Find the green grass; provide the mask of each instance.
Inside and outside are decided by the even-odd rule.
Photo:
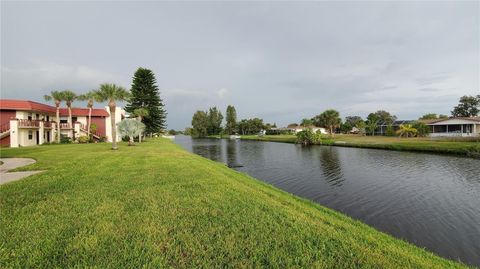
[[[480,142],[469,139],[454,139],[438,138],[434,139],[430,138],[406,138],[379,136],[340,135],[335,135],[333,139],[326,136],[323,141],[323,145],[369,148],[394,150],[427,152],[448,154],[472,157],[480,158]],[[296,139],[296,135],[269,135],[261,137],[252,135],[250,136],[242,136],[241,139],[250,140],[295,143]]]
[[[88,144],[52,145],[1,150],[1,157],[31,157],[39,162],[18,170],[45,170],[45,172],[14,182],[0,186],[0,268],[46,268],[59,267],[136,268],[181,267],[186,268],[239,267],[372,268],[463,268],[461,264],[441,258],[410,244],[387,235],[337,212],[289,194],[217,163],[187,152],[166,139],[156,139],[131,148],[121,142],[119,151],[112,151],[109,144]]]

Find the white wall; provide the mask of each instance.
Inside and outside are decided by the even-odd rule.
[[[36,145],[36,129],[20,129],[19,127],[18,132],[18,141],[20,146],[32,146]],[[28,134],[30,130],[32,133],[32,138],[30,141],[28,138]]]
[[[108,142],[112,142],[112,137],[111,120],[110,116],[109,116],[105,118],[106,135],[107,139]],[[115,110],[115,123],[118,124],[122,119],[122,108],[117,106]],[[121,137],[117,130],[117,141],[121,141]],[[106,105],[105,109],[110,115],[110,110],[108,106],[107,107]]]

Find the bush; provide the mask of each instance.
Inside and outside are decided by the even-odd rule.
[[[313,132],[312,129],[306,129],[302,131],[301,131],[296,134],[297,138],[296,142],[297,144],[308,145],[317,144],[321,144],[321,133],[317,132],[318,133]]]
[[[68,144],[72,143],[72,142],[71,138],[65,135],[61,135],[60,142],[62,144]]]
[[[103,136],[99,138],[98,142],[106,142],[107,140],[108,139],[104,136]]]
[[[88,136],[82,136],[78,137],[78,142],[83,144],[84,143],[88,143],[90,140]]]
[[[422,137],[427,137],[430,132],[430,128],[426,124],[416,121],[418,122],[414,122],[412,125],[413,128],[417,129],[417,136]]]
[[[394,129],[392,125],[388,125],[386,129],[386,136],[395,136],[396,134]]]

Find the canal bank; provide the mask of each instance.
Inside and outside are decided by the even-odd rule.
[[[324,137],[321,145],[364,148],[392,150],[402,151],[423,152],[461,156],[480,159],[480,140],[465,139],[423,138],[405,138],[378,136],[339,135],[336,135],[332,138],[328,137]],[[296,143],[296,135],[267,135],[263,136],[249,135],[243,135],[240,139],[246,140],[263,141],[289,143]]]
[[[272,267],[377,268],[464,268],[462,264],[441,258],[427,251],[385,234],[342,214],[280,190],[220,164],[190,153],[165,139],[153,139],[132,148],[121,142],[119,150],[112,151],[109,144],[57,145],[1,150],[2,157],[27,157],[36,159],[37,163],[24,169],[36,169],[46,171],[19,181],[0,186],[0,239],[3,243],[0,264],[5,267],[108,267],[113,268],[164,267]]]
[[[318,146],[303,147],[299,145],[245,140],[211,139],[194,139],[184,136],[177,136],[176,142],[191,152],[222,163],[288,192],[341,212],[387,233],[454,260],[459,260],[476,265],[480,265],[480,231],[477,225],[480,221],[480,160],[447,155],[361,148]]]

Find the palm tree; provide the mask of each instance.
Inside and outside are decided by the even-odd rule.
[[[87,127],[87,134],[90,139],[91,123],[91,118],[92,110],[94,103],[94,95],[92,91],[81,95],[77,96],[77,99],[83,101],[88,101],[87,104],[88,110],[89,108]]]
[[[140,122],[142,122],[143,117],[147,116],[149,115],[149,111],[147,109],[143,108],[139,108],[135,109],[133,114],[137,117]],[[143,131],[139,133],[139,143],[141,143],[141,139]]]
[[[71,128],[72,130],[69,132],[73,132],[72,114],[71,108],[73,101],[75,101],[77,99],[77,95],[73,92],[69,90],[64,90],[63,92],[62,90],[63,101],[65,101],[67,106],[69,115],[68,120],[69,128]],[[71,133],[71,137],[73,140],[73,133]]]
[[[61,102],[64,98],[63,97],[63,92],[59,91],[53,91],[49,94],[51,95],[44,95],[44,99],[47,101],[54,100],[54,101],[56,108],[56,117],[57,137],[57,142],[60,143],[61,134],[60,133],[60,115],[59,110]]]
[[[123,87],[108,83],[100,84],[100,89],[93,91],[94,99],[98,102],[108,102],[110,112],[112,135],[112,149],[115,150],[117,149],[117,139],[116,128],[115,121],[116,123],[115,115],[116,105],[116,101],[126,101],[130,97],[130,93]]]
[[[412,137],[416,135],[418,131],[417,130],[417,129],[413,127],[411,126],[413,125],[409,124],[402,125],[404,124],[400,125],[400,129],[395,132],[401,137],[405,135],[407,137]]]

